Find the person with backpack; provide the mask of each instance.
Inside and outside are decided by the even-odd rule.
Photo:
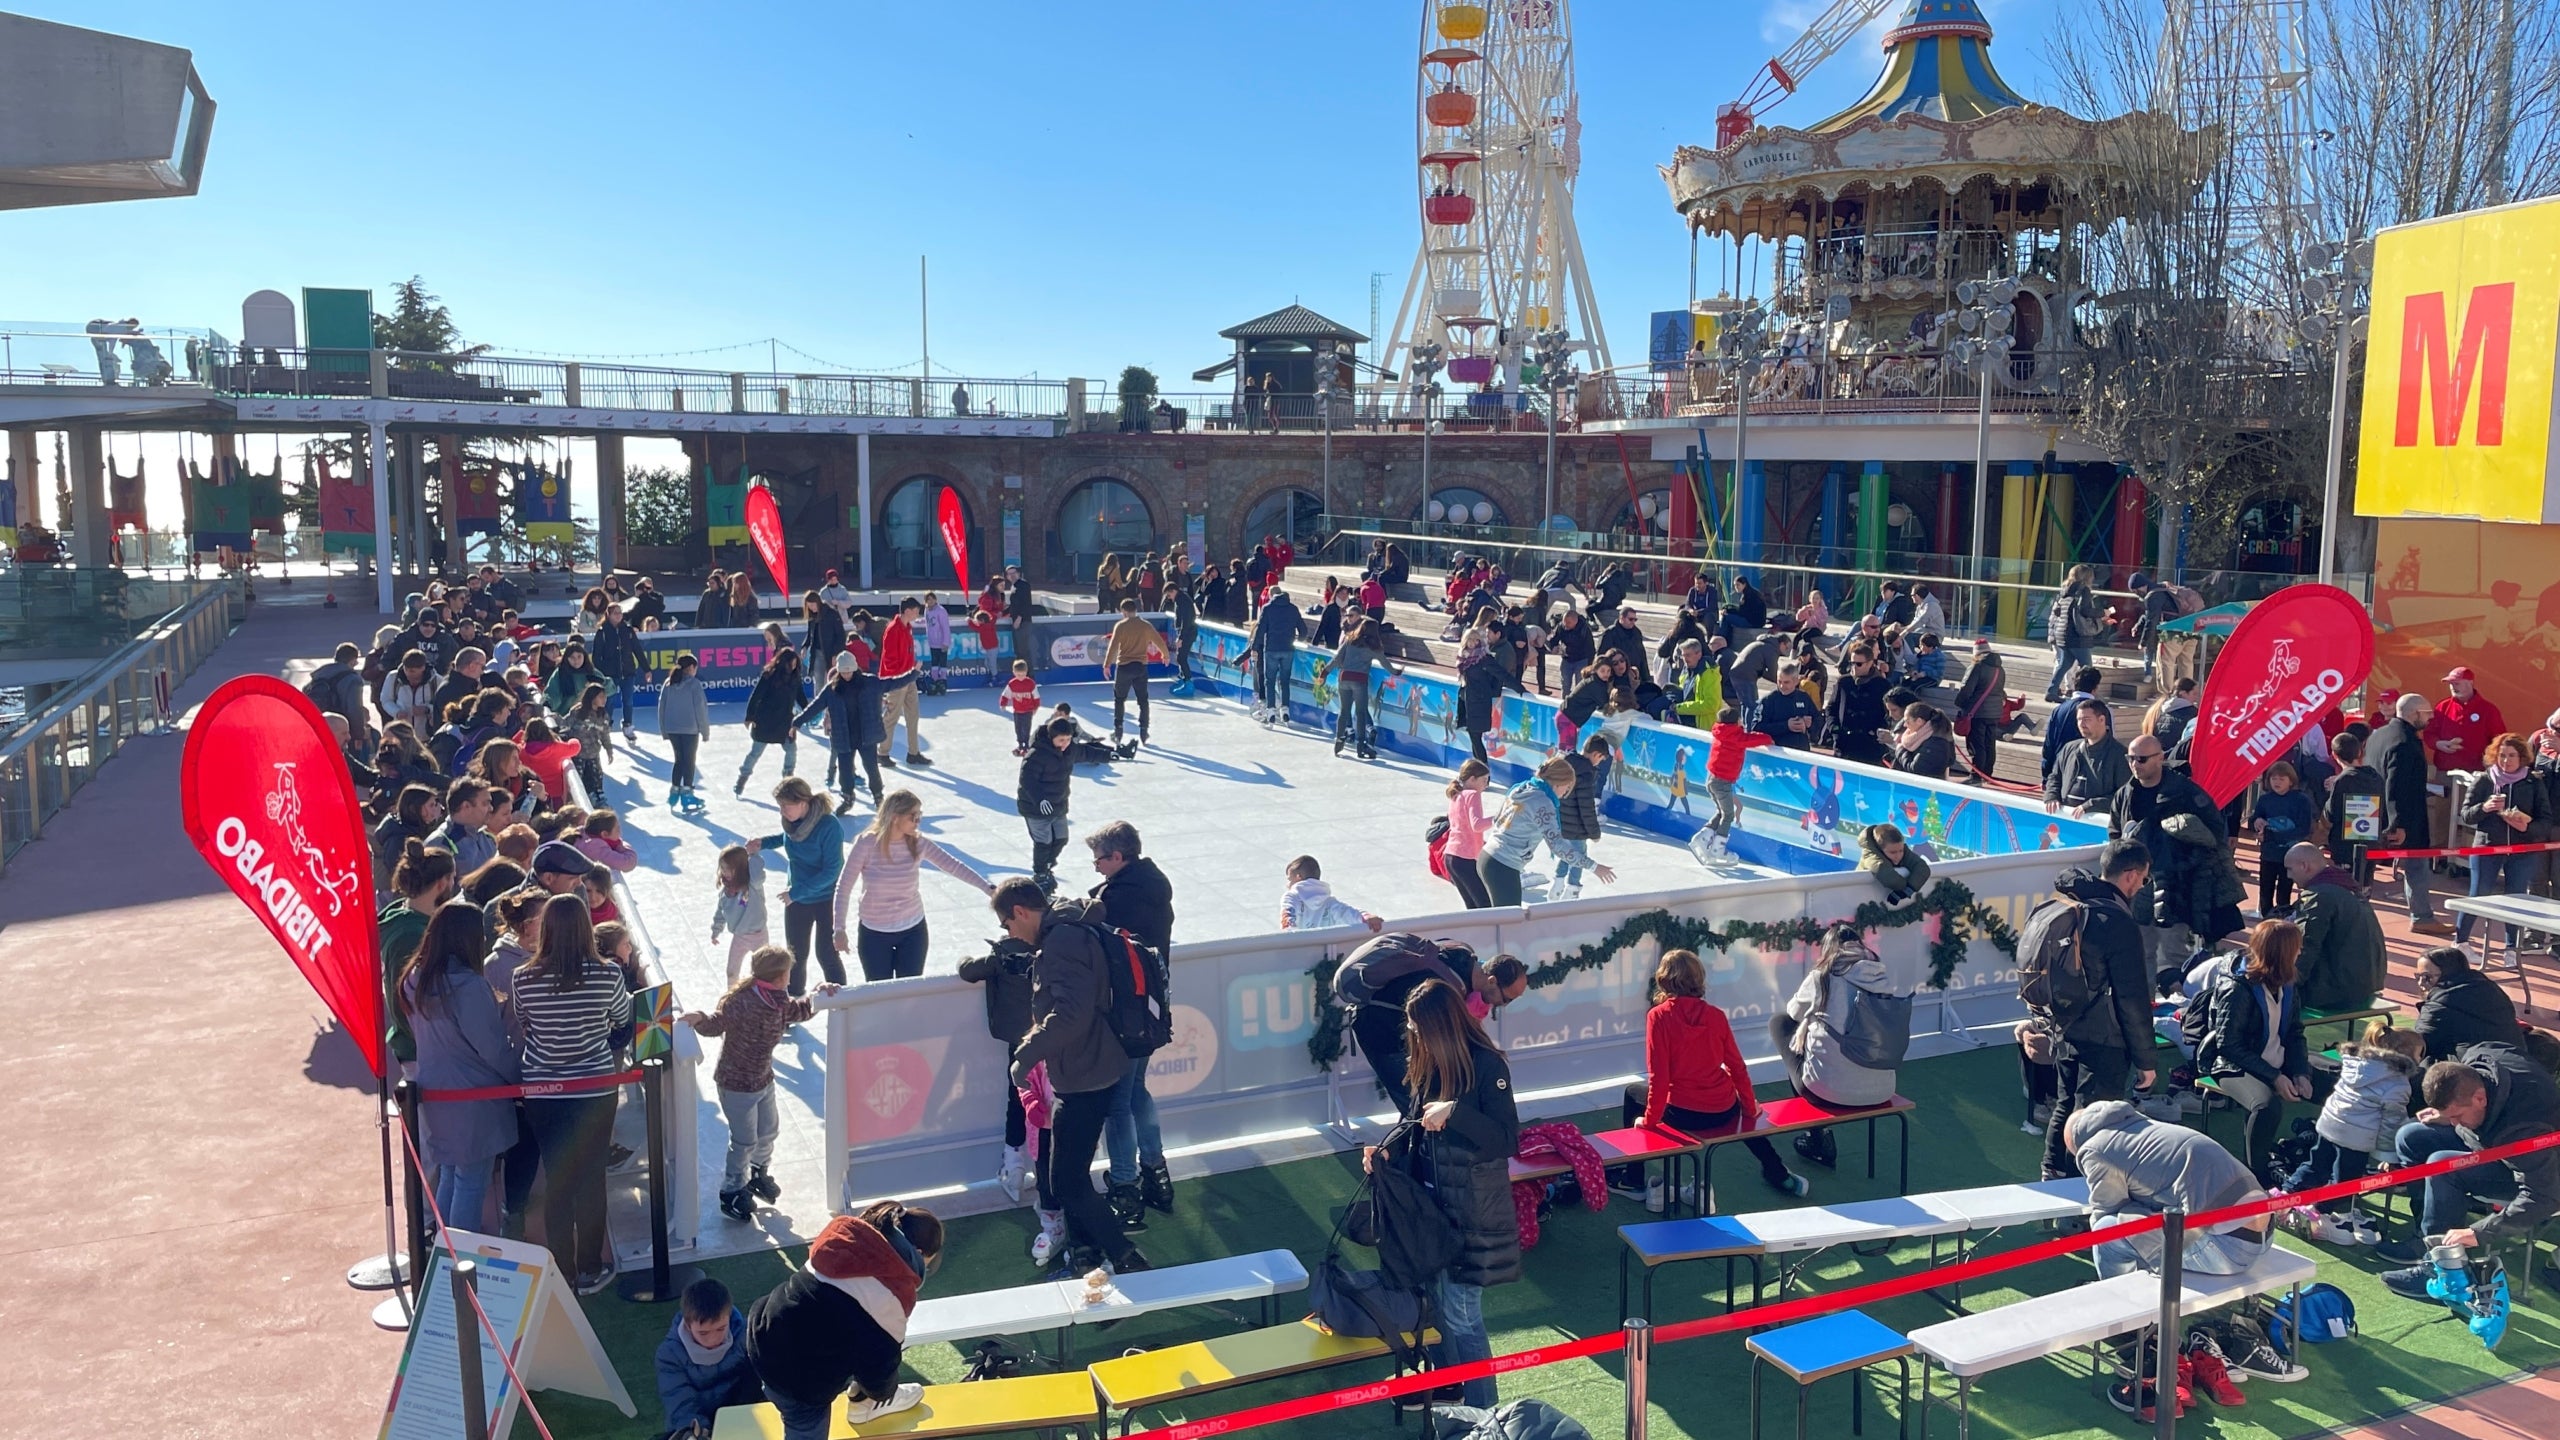
[[[749,1359],[768,1399],[779,1412],[784,1440],[825,1440],[837,1418],[855,1427],[919,1405],[923,1386],[898,1381],[907,1330],[919,1290],[940,1266],[945,1242],[945,1227],[931,1212],[881,1200],[857,1216],[835,1215],[813,1238],[804,1264],[747,1309],[743,1339]]]
[[[2096,871],[2072,866],[2056,876],[2058,896],[2031,913],[2019,946],[2021,994],[2032,1022],[2056,1040],[2057,1098],[2049,1117],[2041,1176],[2047,1180],[2079,1175],[2063,1128],[2067,1116],[2095,1102],[2125,1098],[2128,1072],[2138,1072],[2134,1088],[2148,1088],[2156,1078],[2153,1055],[2156,1048],[2150,1007],[2151,975],[2131,901],[2149,882],[2150,854],[2140,842],[2117,839],[2101,849]]]
[[[1357,947],[1338,964],[1331,979],[1331,1003],[1351,1011],[1351,1030],[1359,1050],[1400,1115],[1411,1109],[1404,1012],[1407,1000],[1423,983],[1439,979],[1463,995],[1472,995],[1490,1011],[1517,1000],[1526,990],[1526,967],[1508,954],[1481,964],[1472,948],[1456,942],[1435,942],[1410,932],[1387,932]]]
[[[2049,606],[2047,621],[2048,640],[2055,657],[2046,700],[2056,704],[2062,699],[2061,684],[2073,671],[2092,664],[2094,644],[2107,626],[2094,593],[2094,571],[2085,563],[2070,567],[2065,582]]]
[[[1771,1021],[1771,1032],[1796,1093],[1830,1106],[1850,1110],[1882,1104],[1894,1095],[1899,1065],[1908,1048],[1912,987],[1867,946],[1858,925],[1844,921],[1826,931],[1817,958],[1794,995]],[[1792,1142],[1799,1155],[1826,1168],[1837,1164],[1836,1139],[1828,1128],[1800,1132]]]
[[[1114,1098],[1133,1060],[1110,1022],[1114,981],[1109,957],[1093,928],[1100,918],[1083,901],[1052,907],[1042,888],[1030,879],[1016,876],[997,885],[990,904],[1006,936],[1037,948],[1031,968],[1033,1022],[1014,1052],[1010,1079],[1018,1086],[1028,1084],[1034,1066],[1044,1065],[1057,1098],[1050,1141],[1041,1153],[1049,1190],[1057,1195],[1072,1241],[1052,1278],[1070,1280],[1105,1262],[1118,1274],[1153,1268],[1125,1234],[1114,1211],[1093,1186],[1089,1176]]]
[[[1147,1067],[1142,1056],[1133,1063],[1114,1095],[1104,1131],[1111,1204],[1125,1231],[1143,1231],[1149,1208],[1171,1215],[1174,1195],[1155,1103],[1147,1089]],[[1140,832],[1125,820],[1104,825],[1087,837],[1095,871],[1104,878],[1088,893],[1104,924],[1126,932],[1151,949],[1158,961],[1169,962],[1174,911],[1171,881],[1154,861],[1143,856]]]
[[[323,713],[338,714],[347,721],[351,744],[370,747],[372,729],[362,668],[362,651],[350,641],[337,646],[332,660],[315,669],[301,689]]]

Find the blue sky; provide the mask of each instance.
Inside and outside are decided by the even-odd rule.
[[[768,335],[841,367],[888,370],[918,361],[917,256],[931,255],[935,372],[1106,376],[1140,362],[1177,390],[1221,354],[1218,328],[1295,300],[1366,331],[1371,271],[1382,272],[1390,320],[1419,239],[1412,178],[1417,5],[1409,0],[1307,0],[1284,6],[1207,3],[665,4],[209,5],[21,0],[27,13],[190,47],[220,107],[204,191],[197,198],[0,216],[10,277],[0,314],[74,321],[105,313],[237,332],[239,298],[258,287],[386,286],[415,271],[449,302],[469,337],[511,353],[640,354],[758,341],[756,348],[666,362],[762,369]],[[1681,142],[1711,143],[1714,111],[1821,6],[1805,0],[1583,0],[1575,16],[1584,152],[1577,218],[1617,360],[1640,359],[1646,313],[1685,299],[1687,246],[1654,168]],[[2050,96],[2043,52],[2052,0],[1989,3],[2003,73],[2029,95]],[[1861,94],[1880,61],[1871,36],[1844,51],[1771,118],[1805,125]]]

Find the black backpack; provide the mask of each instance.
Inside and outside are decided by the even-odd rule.
[[[2085,952],[2086,906],[2070,897],[2058,897],[2040,904],[2030,915],[2018,946],[2020,999],[2037,1025],[2055,1033],[2061,1032],[2096,1001],[2099,984],[2089,973]]]
[[[1087,920],[1085,924],[1094,934],[1102,952],[1109,977],[1109,996],[1105,1014],[1110,1028],[1129,1058],[1142,1060],[1167,1045],[1172,1039],[1172,1016],[1169,998],[1169,969],[1164,956],[1126,930]]]

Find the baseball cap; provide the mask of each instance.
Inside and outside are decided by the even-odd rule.
[[[534,853],[531,870],[535,875],[552,874],[564,874],[584,877],[598,868],[595,862],[567,842],[555,840],[540,845]]]
[[[2472,668],[2467,666],[2456,666],[2443,677],[2448,682],[2457,680],[2466,681],[2476,681],[2476,676]]]

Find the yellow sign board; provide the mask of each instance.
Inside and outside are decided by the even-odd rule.
[[[2560,200],[2546,200],[2456,215],[2382,230],[2376,244],[2356,495],[2357,514],[2380,517],[2444,517],[2527,523],[2560,523],[2560,471],[2554,464],[2552,417],[2555,377],[2560,375]]]

